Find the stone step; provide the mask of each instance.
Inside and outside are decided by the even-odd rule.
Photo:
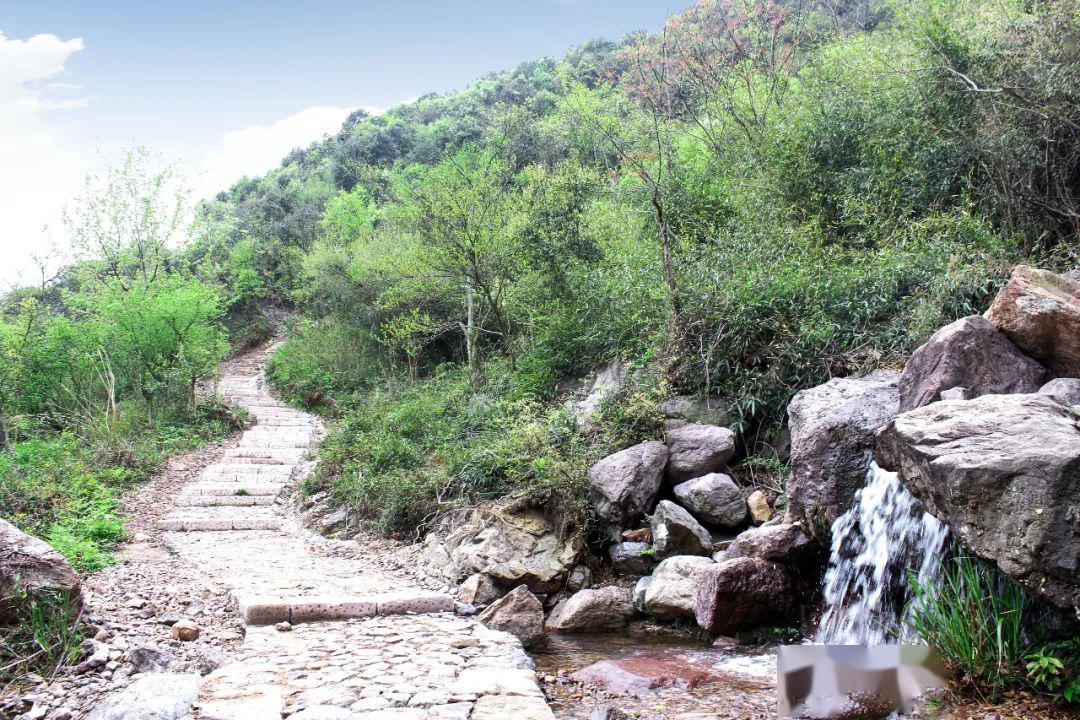
[[[249,625],[267,625],[281,622],[298,623],[380,616],[453,612],[455,605],[453,597],[447,594],[417,589],[362,595],[306,596],[282,597],[254,596],[238,594],[236,598],[244,622]]]
[[[287,484],[283,482],[247,481],[222,482],[202,481],[191,484],[185,488],[184,493],[189,493],[193,495],[222,496],[235,495],[242,490],[249,495],[271,495],[276,496]]]
[[[158,524],[159,529],[180,532],[246,530],[275,530],[280,528],[282,524],[281,517],[268,508],[256,507],[245,508],[231,507],[199,507],[197,508],[176,508],[168,513]]]
[[[251,480],[287,481],[292,477],[293,468],[289,465],[257,465],[241,463],[240,464],[220,465],[211,466],[204,470],[201,476],[201,480],[226,481]]]
[[[278,493],[254,494],[246,492],[239,494],[235,492],[228,494],[219,494],[188,492],[177,497],[177,507],[206,507],[229,506],[268,506],[273,504],[277,497]]]

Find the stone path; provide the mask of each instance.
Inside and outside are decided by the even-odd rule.
[[[191,717],[206,720],[391,720],[418,720],[428,718],[547,720],[553,717],[537,685],[531,662],[514,636],[489,629],[472,619],[455,615],[453,598],[383,574],[359,557],[325,552],[324,541],[305,531],[285,510],[278,497],[308,464],[307,453],[319,435],[318,419],[278,403],[264,387],[261,355],[252,355],[249,361],[233,365],[218,387],[222,396],[252,413],[256,424],[242,436],[240,442],[181,492],[175,505],[159,523],[167,546],[210,578],[228,587],[247,626],[238,661],[217,669],[204,679]]]

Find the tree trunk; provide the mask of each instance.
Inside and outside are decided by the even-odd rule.
[[[470,384],[475,388],[479,385],[481,377],[481,365],[477,340],[478,330],[476,323],[475,290],[472,275],[467,275],[466,282],[466,301],[467,319],[465,331],[466,339],[466,347],[469,369]]]

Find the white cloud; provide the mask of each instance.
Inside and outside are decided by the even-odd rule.
[[[269,125],[253,125],[223,134],[216,147],[205,158],[196,194],[200,198],[209,197],[223,190],[242,177],[260,175],[279,165],[284,156],[296,147],[305,147],[312,142],[337,131],[352,110],[334,106],[317,106],[308,108]],[[379,109],[364,107],[369,113],[377,113]]]
[[[87,154],[73,145],[52,121],[52,113],[84,107],[88,99],[75,95],[81,88],[53,80],[63,74],[69,57],[83,49],[81,38],[63,40],[52,34],[37,35],[25,40],[5,37],[0,31],[0,193],[0,278],[11,282],[32,268],[31,255],[47,252],[48,238],[42,227],[58,225],[63,204],[80,184],[88,166]]]

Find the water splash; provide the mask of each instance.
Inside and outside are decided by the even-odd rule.
[[[923,510],[914,496],[902,485],[896,473],[886,472],[871,461],[866,486],[856,493],[853,507],[835,520],[832,526],[831,554],[824,585],[825,612],[820,622],[816,642],[830,644],[880,644],[906,638],[902,614],[910,596],[908,573],[915,570],[921,578],[936,577],[939,573],[949,531],[947,526]]]

